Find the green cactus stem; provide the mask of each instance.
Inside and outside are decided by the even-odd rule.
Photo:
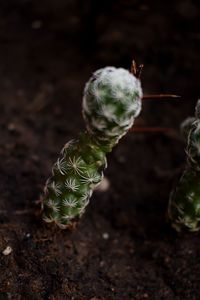
[[[187,146],[186,150],[187,156],[187,165],[178,185],[175,190],[171,193],[170,198],[168,210],[168,214],[174,228],[178,231],[185,228],[191,231],[198,231],[200,227],[200,99],[197,103],[196,108],[195,118],[189,118],[183,122],[182,131],[185,137],[187,136]]]
[[[64,147],[59,158],[52,168],[52,176],[47,180],[42,200],[43,218],[45,222],[57,224],[62,229],[67,228],[83,214],[94,189],[101,181],[103,177],[103,171],[107,166],[106,155],[118,142],[121,137],[132,127],[135,118],[140,113],[141,107],[142,91],[139,79],[135,77],[132,73],[122,68],[106,67],[95,72],[88,82],[85,87],[83,99],[83,116],[86,123],[86,131],[80,134],[78,138],[67,143]]]

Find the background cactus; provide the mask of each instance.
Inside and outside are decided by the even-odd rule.
[[[85,87],[83,101],[83,115],[86,122],[87,131],[81,134],[78,139],[73,140],[66,144],[61,152],[61,156],[53,166],[51,178],[47,180],[42,201],[43,215],[44,221],[56,223],[60,228],[67,228],[74,220],[82,215],[88,203],[95,186],[101,182],[103,176],[102,172],[106,166],[106,153],[111,151],[113,146],[117,144],[119,139],[124,135],[133,124],[134,119],[139,113],[141,109],[141,104],[142,92],[140,82],[132,73],[122,68],[106,67],[95,72],[88,82]]]
[[[186,228],[191,231],[195,231],[199,230],[200,226],[200,99],[197,103],[196,108],[195,118],[189,118],[183,122],[182,129],[184,136],[188,135],[187,136],[187,147],[186,151],[187,155],[187,163],[186,168],[182,176],[178,185],[175,190],[171,193],[168,210],[169,217],[171,220],[173,225],[179,232],[182,228]]]

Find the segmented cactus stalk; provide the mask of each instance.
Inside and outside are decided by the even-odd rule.
[[[171,193],[168,210],[168,213],[174,227],[179,231],[184,228],[186,228],[190,231],[198,231],[200,227],[200,99],[197,103],[196,108],[195,118],[189,118],[183,122],[182,129],[185,137],[187,134],[187,147],[186,151],[187,155],[187,163],[186,168],[182,176],[178,185],[175,190]]]
[[[63,229],[68,227],[82,215],[88,203],[94,189],[101,181],[103,177],[103,171],[106,166],[106,153],[110,152],[117,143],[120,138],[124,135],[133,124],[134,119],[140,113],[142,93],[140,82],[132,73],[122,68],[106,67],[95,72],[88,82],[85,87],[83,99],[83,116],[86,122],[86,131],[79,136],[78,139],[71,141],[65,145],[58,160],[54,165],[52,171],[52,177],[48,179],[44,191],[43,202],[43,221],[56,223],[59,227]]]

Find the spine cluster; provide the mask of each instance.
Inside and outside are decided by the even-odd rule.
[[[187,156],[187,165],[178,185],[175,190],[171,193],[168,210],[169,217],[171,220],[174,227],[179,231],[184,228],[186,228],[191,231],[195,231],[199,230],[200,226],[200,101],[198,101],[196,107],[196,111],[195,118],[190,118],[184,121],[182,128],[184,135],[187,139],[187,146],[186,150]]]
[[[44,190],[44,194],[42,203],[43,211],[43,220],[49,223],[55,223],[62,229],[69,227],[71,223],[77,219],[82,215],[96,185],[100,183],[103,177],[103,171],[107,165],[106,156],[118,142],[120,138],[124,135],[133,124],[134,119],[139,113],[141,109],[141,105],[142,91],[140,81],[130,72],[122,68],[106,67],[95,72],[88,82],[85,87],[83,99],[83,116],[85,120],[87,130],[80,134],[79,138],[71,141],[65,145],[58,160],[54,165],[52,171],[52,176],[48,179]]]

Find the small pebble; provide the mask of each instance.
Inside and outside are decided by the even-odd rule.
[[[105,232],[105,233],[102,234],[102,238],[106,240],[109,239],[109,234]]]
[[[100,263],[100,267],[103,267],[105,265],[105,261],[101,261]]]
[[[8,130],[11,131],[15,131],[16,129],[16,125],[13,123],[9,123],[8,126]]]
[[[110,186],[110,181],[105,177],[104,177],[100,184],[94,189],[99,192],[104,192],[108,190]]]
[[[7,246],[2,252],[2,254],[6,256],[10,254],[12,252],[12,248],[9,246]]]
[[[36,20],[32,22],[31,27],[34,29],[40,29],[42,25],[42,21],[38,20]]]
[[[170,261],[170,258],[171,257],[167,256],[164,258],[164,261],[167,265]]]

